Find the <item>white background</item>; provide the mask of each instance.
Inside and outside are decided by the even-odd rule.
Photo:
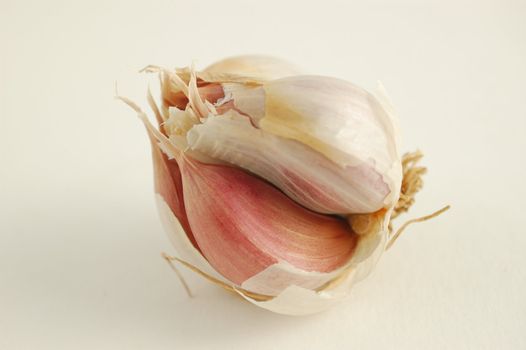
[[[404,1],[400,2],[274,1],[147,1],[141,2],[0,1],[0,349],[253,349],[526,349],[526,233],[524,228],[526,100],[526,8],[525,1]],[[188,299],[173,273],[159,256],[161,251],[174,253],[159,223],[154,202],[149,145],[142,126],[130,110],[113,99],[115,80],[121,93],[142,102],[147,80],[136,71],[148,64],[186,66],[194,59],[201,68],[219,58],[242,53],[272,54],[300,64],[307,72],[341,77],[370,89],[381,79],[398,111],[406,150],[423,149],[429,169],[424,190],[409,217],[424,215],[450,202],[452,210],[440,218],[410,228],[380,262],[373,274],[355,288],[351,300],[325,313],[303,318],[280,316],[259,309],[211,285],[187,270],[183,272],[197,297]]]

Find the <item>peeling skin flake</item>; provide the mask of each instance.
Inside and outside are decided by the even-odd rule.
[[[219,91],[217,82],[214,88],[208,87],[199,96],[216,101],[216,114],[203,119],[203,124],[195,126],[188,135],[189,147],[213,158],[217,158],[248,170],[270,181],[299,203],[314,211],[331,214],[341,214],[373,212],[387,206],[392,199],[386,200],[393,187],[391,167],[398,161],[396,144],[389,132],[393,131],[391,118],[378,101],[366,91],[346,82],[337,79],[313,76],[298,76],[268,82],[261,86],[245,86],[239,83],[221,83],[223,95],[214,91]],[[243,125],[244,129],[218,125],[224,116],[231,122],[236,114],[244,116],[252,125]],[[317,84],[321,84],[324,89],[316,89]],[[228,101],[224,101],[225,96],[229,97]]]

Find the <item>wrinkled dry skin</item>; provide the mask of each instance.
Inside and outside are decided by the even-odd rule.
[[[162,90],[160,111],[150,98],[158,123],[158,131],[144,118],[151,141],[159,208],[165,226],[182,260],[226,286],[230,286],[248,300],[272,311],[288,314],[303,314],[321,311],[348,295],[351,285],[368,274],[384,249],[391,212],[399,196],[401,165],[396,144],[396,130],[387,102],[347,83],[327,78],[278,78],[297,73],[286,64],[267,58],[242,57],[215,64],[210,69],[195,73],[190,69],[169,70],[150,68],[159,72]],[[306,102],[294,95],[294,91],[304,92]],[[318,130],[324,121],[331,124],[326,130]],[[350,102],[344,98],[348,91],[353,93]],[[310,97],[322,98],[326,102],[311,101]],[[337,94],[340,89],[344,97]],[[332,132],[334,137],[326,138]]]

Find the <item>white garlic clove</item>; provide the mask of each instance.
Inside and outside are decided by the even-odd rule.
[[[273,135],[254,127],[248,118],[230,110],[224,115],[207,118],[202,124],[194,125],[187,134],[188,147],[215,159],[219,159],[250,171],[275,185],[296,202],[314,211],[333,214],[366,213],[377,211],[384,206],[384,200],[389,192],[389,188],[372,166],[364,163],[358,166],[349,166],[342,168],[312,148],[296,141]]]
[[[208,73],[221,74],[226,74],[230,75],[248,77],[259,80],[270,80],[300,74],[299,69],[294,65],[284,60],[269,56],[261,55],[245,55],[241,56],[236,56],[227,58],[214,63],[208,66],[200,75],[204,80],[210,81],[211,75]]]
[[[389,170],[398,157],[392,117],[381,102],[372,94],[346,81],[334,78],[318,76],[293,76],[285,78],[269,81],[256,85],[250,85],[239,83],[222,83],[223,95],[229,97],[231,107],[241,113],[250,117],[255,126],[273,134],[298,141],[315,149],[341,166],[358,164],[369,161],[374,163],[377,170],[383,174]],[[224,108],[218,112],[225,113],[229,108]]]
[[[399,160],[398,154],[395,123],[386,105],[373,95],[345,81],[333,78],[314,76],[295,76],[266,82],[261,85],[234,83],[214,84],[215,97],[222,95],[217,93],[219,84],[223,90],[223,96],[215,101],[215,112],[220,115],[236,112],[248,117],[252,125],[260,130],[283,139],[292,140],[320,154],[334,163],[324,168],[332,172],[332,181],[336,178],[347,180],[347,185],[339,188],[344,194],[336,197],[328,186],[316,187],[312,192],[323,192],[322,196],[314,196],[310,193],[291,189],[290,179],[284,179],[279,163],[275,165],[276,174],[271,174],[272,165],[254,166],[254,162],[249,159],[243,159],[243,152],[239,155],[231,155],[233,149],[220,151],[219,140],[210,148],[210,142],[201,142],[204,154],[213,150],[216,157],[249,170],[267,179],[305,206],[318,212],[340,214],[372,212],[390,204],[394,198],[387,195],[397,188],[401,174],[397,168]],[[297,177],[291,187],[302,181],[301,186],[315,183],[320,184],[307,174],[296,172]],[[310,161],[303,156],[303,169],[318,163],[314,158]],[[256,142],[244,137],[246,142]],[[268,154],[268,150],[259,151]]]
[[[265,93],[265,116],[259,121],[259,126],[264,130],[283,137],[293,139],[310,146],[342,166],[355,165],[368,161],[374,162],[375,168],[383,174],[390,168],[397,157],[395,143],[390,133],[391,120],[376,98],[364,90],[348,82],[339,79],[317,76],[297,76],[268,82],[264,85]]]

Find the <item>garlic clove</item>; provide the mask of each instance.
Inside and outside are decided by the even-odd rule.
[[[274,164],[276,173],[272,174],[271,162],[256,165],[253,159],[243,159],[244,154],[232,154],[243,146],[239,144],[237,150],[232,149],[237,134],[230,131],[230,146],[222,146],[218,139],[214,144],[211,130],[207,132],[201,128],[201,134],[208,134],[204,139],[192,137],[201,141],[198,145],[190,145],[194,150],[201,146],[203,153],[214,152],[213,156],[251,171],[269,180],[301,204],[317,212],[341,214],[373,212],[390,204],[395,198],[391,195],[399,185],[401,173],[398,165],[399,161],[395,121],[391,111],[385,103],[386,98],[379,98],[345,81],[333,78],[314,76],[295,76],[255,85],[236,83],[216,83],[214,89],[220,84],[224,95],[215,101],[215,114],[228,117],[229,113],[237,113],[247,117],[252,126],[269,135],[275,135],[279,139],[293,141],[318,154],[326,160],[324,168],[311,171],[332,172],[332,179],[325,177],[325,183],[333,182],[333,186],[312,186],[312,191],[302,189],[313,184],[321,185],[305,173],[297,171],[284,180],[283,171],[278,164]],[[304,161],[301,170],[309,170],[309,166],[321,163],[314,158],[298,156]],[[253,153],[261,152],[260,159],[272,153],[268,149],[258,150],[254,148]],[[295,177],[292,185],[301,188],[291,189],[290,177]],[[275,160],[279,163],[279,155],[265,158]],[[249,138],[241,136],[244,141],[258,143]],[[341,196],[335,195],[333,189],[343,192]],[[336,183],[342,184],[342,180],[348,182],[339,188]]]
[[[340,167],[315,150],[296,141],[273,135],[256,128],[251,124],[248,118],[230,110],[224,115],[208,118],[201,124],[194,125],[187,134],[187,142],[190,149],[243,168],[265,179],[275,185],[296,202],[312,210],[322,213],[341,214],[375,212],[384,206],[383,202],[389,191],[389,187],[383,181],[381,176],[370,166],[365,163],[357,166]]]
[[[201,73],[200,77],[210,82],[211,74],[209,73],[221,74],[225,74],[248,77],[259,80],[270,80],[300,74],[299,69],[294,65],[284,60],[269,56],[261,55],[244,55],[231,57],[221,60],[210,65]]]
[[[350,83],[339,79],[319,76],[296,76],[267,82],[264,86],[266,103],[265,116],[259,123],[261,129],[283,137],[299,141],[317,150],[341,166],[355,166],[368,161],[374,162],[375,168],[382,174],[389,170],[397,157],[395,142],[389,132],[391,121],[387,113],[373,95]]]
[[[164,197],[160,194],[156,194],[156,202],[158,211],[164,230],[177,253],[178,257],[199,269],[205,273],[225,283],[230,285],[231,283],[216,271],[203,256],[196,245],[191,240],[187,233],[189,229],[184,229],[179,218],[175,216],[171,208],[167,203]]]
[[[368,276],[378,262],[385,249],[388,235],[388,226],[391,208],[388,212],[383,212],[375,216],[380,224],[377,231],[368,232],[365,236],[361,236],[355,252],[352,258],[343,271],[347,273],[341,273],[341,277],[334,281],[334,283],[326,288],[315,290],[295,284],[291,284],[275,297],[269,300],[264,301],[260,301],[250,297],[239,291],[238,292],[243,298],[257,306],[279,314],[299,316],[317,313],[327,310],[349,296],[351,288]]]
[[[321,215],[304,209],[268,183],[239,169],[228,166],[205,164],[183,156],[179,159],[183,183],[183,197],[189,223],[200,250],[212,266],[227,279],[239,285],[274,264],[285,262],[301,270],[325,273],[333,271],[344,265],[351,257],[356,246],[357,238],[345,221],[339,218]]]
[[[341,166],[349,165],[353,166],[366,162],[372,162],[381,174],[386,174],[398,157],[392,116],[384,101],[362,89],[346,81],[334,78],[319,76],[293,76],[252,85],[225,82],[221,83],[225,96],[230,96],[231,104],[235,110],[250,117],[254,125],[265,131],[306,144],[321,153]],[[225,108],[218,113],[229,110]]]

